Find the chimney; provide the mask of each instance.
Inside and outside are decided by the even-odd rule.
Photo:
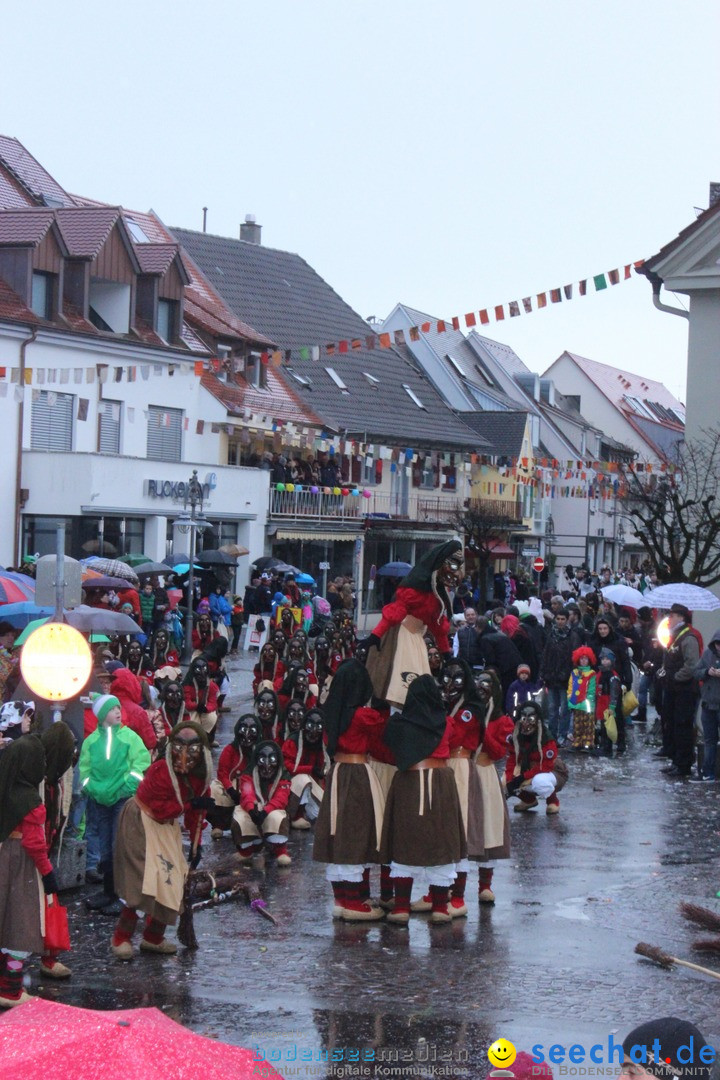
[[[246,214],[244,223],[240,224],[240,239],[249,243],[255,244],[259,246],[261,243],[261,234],[262,226],[257,224],[255,215],[251,214]]]

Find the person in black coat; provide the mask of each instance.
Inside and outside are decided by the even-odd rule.
[[[606,616],[601,615],[596,619],[594,631],[589,637],[587,643],[599,657],[601,648],[609,648],[615,655],[615,669],[625,689],[632,687],[632,672],[628,648],[623,637],[616,630]]]
[[[505,700],[510,684],[515,680],[518,666],[523,660],[516,646],[510,638],[494,628],[484,620],[477,620],[480,628],[480,646],[484,662],[486,667],[493,667],[497,672],[502,685],[502,700]]]
[[[577,634],[569,628],[567,614],[564,610],[556,613],[551,630],[547,638],[540,665],[540,677],[547,689],[548,718],[548,727],[560,746],[564,745],[569,736],[570,716],[567,694],[568,683],[573,667],[572,655],[579,645]]]
[[[460,627],[456,634],[458,645],[458,657],[467,663],[472,668],[482,666],[484,662],[477,625],[478,618],[475,608],[466,608],[465,613],[466,624]]]

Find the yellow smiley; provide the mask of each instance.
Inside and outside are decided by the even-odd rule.
[[[514,1063],[517,1053],[513,1044],[506,1039],[500,1038],[495,1041],[488,1049],[488,1058],[491,1064],[500,1068],[508,1068]]]

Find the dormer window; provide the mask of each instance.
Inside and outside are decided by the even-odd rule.
[[[249,385],[257,389],[267,389],[267,368],[262,363],[260,352],[252,351],[247,354],[245,359],[244,370],[244,376]]]
[[[131,285],[97,279],[90,281],[89,298],[89,319],[98,329],[118,334],[127,334],[129,330]]]
[[[53,301],[54,275],[40,272],[33,272],[32,281],[31,309],[38,317],[50,320],[53,314]]]
[[[174,342],[176,335],[176,302],[164,299],[159,299],[157,307],[157,333],[161,338],[168,343]]]

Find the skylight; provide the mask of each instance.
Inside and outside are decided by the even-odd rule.
[[[467,379],[466,373],[462,366],[457,359],[455,359],[452,355],[448,354],[448,358],[451,363],[460,376]]]
[[[363,375],[373,389],[377,389],[379,385],[380,380],[371,374],[367,372],[363,372]]]
[[[140,225],[134,220],[132,218],[126,217],[124,220],[134,242],[137,243],[150,243],[150,240]]]
[[[655,419],[652,413],[639,398],[633,396],[625,395],[624,399],[634,412],[643,417],[653,420]]]
[[[297,372],[288,368],[284,369],[301,385],[307,388],[311,388],[312,384],[310,380]]]
[[[411,399],[419,408],[424,409],[426,408],[422,402],[410,386],[406,384],[403,384],[403,388]]]
[[[333,381],[344,394],[349,394],[349,390],[342,379],[334,369],[330,367],[326,367],[325,370]]]

